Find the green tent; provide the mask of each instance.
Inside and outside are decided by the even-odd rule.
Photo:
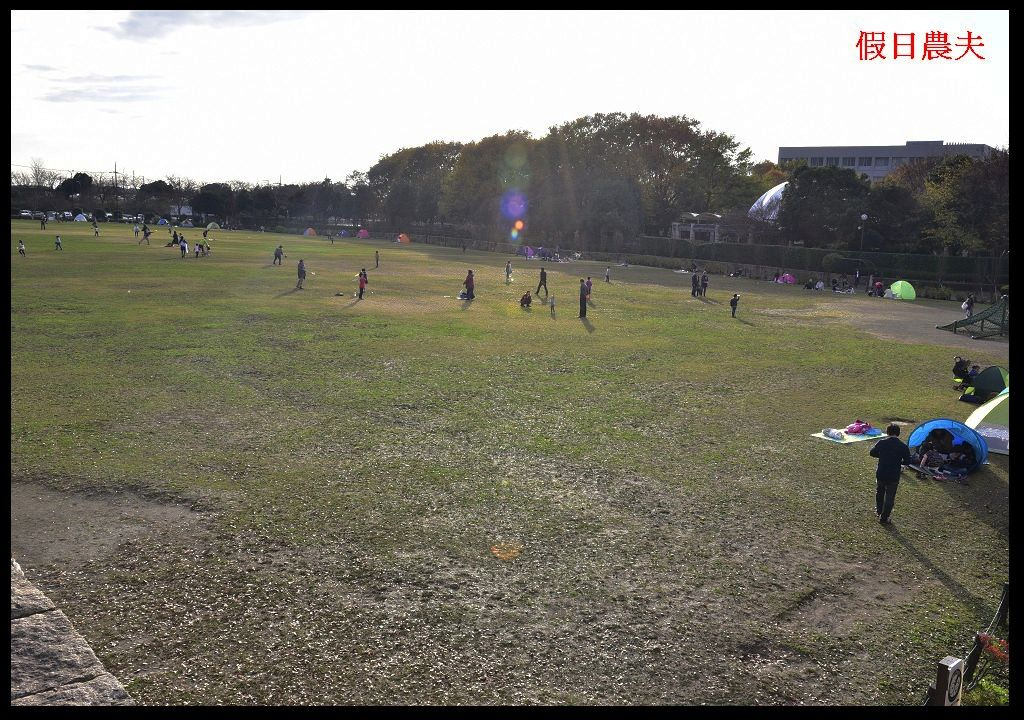
[[[973,412],[965,422],[967,426],[976,430],[985,440],[991,452],[1009,455],[1009,394],[1008,389],[979,407]]]
[[[908,300],[913,301],[916,297],[916,292],[912,285],[909,282],[901,280],[892,284],[890,289],[895,299]]]
[[[1008,370],[999,366],[990,366],[979,373],[974,379],[972,384],[975,394],[982,395],[982,394],[991,395],[1000,393],[1005,389],[1009,387],[1009,374]]]

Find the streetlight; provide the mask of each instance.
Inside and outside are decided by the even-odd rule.
[[[860,217],[862,223],[861,228],[861,245],[860,249],[863,253],[864,245],[864,233],[866,222],[868,218],[867,214],[862,213]]]

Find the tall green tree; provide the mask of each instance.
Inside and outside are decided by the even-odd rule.
[[[778,224],[790,242],[808,247],[846,247],[859,238],[860,217],[866,205],[871,184],[852,170],[833,167],[814,168],[800,165],[795,171],[782,197],[778,215]]]

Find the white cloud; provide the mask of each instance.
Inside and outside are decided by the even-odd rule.
[[[120,38],[142,42],[150,39],[162,37],[191,26],[204,26],[216,28],[256,26],[277,23],[297,19],[305,15],[308,11],[251,11],[229,10],[138,10],[130,12],[129,16],[113,28],[99,28]]]

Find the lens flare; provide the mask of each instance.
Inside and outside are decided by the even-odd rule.
[[[524,226],[524,224],[522,220],[517,220],[514,224],[515,229],[518,230],[522,230]]]
[[[513,240],[517,239],[519,234],[518,230],[513,229],[511,232],[511,236]]]
[[[516,188],[512,188],[503,194],[500,205],[502,214],[510,220],[521,218],[525,215],[528,205],[526,196]]]

